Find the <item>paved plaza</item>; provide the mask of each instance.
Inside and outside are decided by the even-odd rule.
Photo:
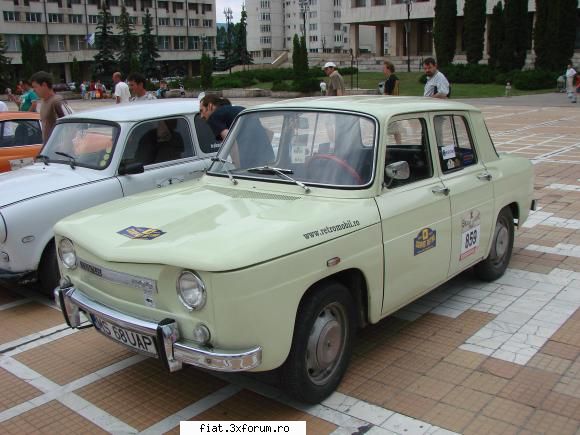
[[[468,271],[377,324],[360,331],[350,367],[337,392],[320,405],[308,406],[290,400],[277,387],[277,373],[242,375],[217,375],[190,367],[169,375],[158,361],[136,355],[90,329],[79,331],[68,329],[59,310],[31,287],[0,287],[0,434],[46,433],[57,434],[104,433],[178,434],[181,420],[306,420],[308,434],[558,434],[580,434],[580,110],[559,93],[543,95],[470,101],[482,110],[498,151],[528,157],[535,165],[535,196],[540,207],[517,232],[512,260],[506,275],[491,284],[476,280]],[[111,104],[73,101],[76,110]],[[266,99],[233,100],[234,104],[250,106],[270,100]]]

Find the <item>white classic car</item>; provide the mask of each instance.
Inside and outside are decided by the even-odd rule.
[[[199,102],[194,100],[135,103],[82,112],[59,120],[47,144],[42,148],[35,164],[0,176],[0,279],[20,279],[31,276],[37,271],[43,290],[50,292],[57,286],[59,277],[53,235],[53,226],[57,221],[70,214],[98,204],[132,194],[173,184],[201,176],[209,164],[209,157],[217,151],[214,138],[206,123],[199,116]]]
[[[173,372],[186,363],[218,371],[262,371],[282,367],[281,379],[288,391],[301,400],[318,403],[335,389],[347,368],[356,328],[375,323],[471,266],[483,280],[494,280],[504,273],[511,258],[515,226],[525,222],[533,202],[533,168],[526,158],[497,154],[480,111],[470,105],[436,99],[361,96],[290,100],[249,109],[240,114],[208,172],[202,179],[167,188],[164,193],[148,192],[99,206],[66,218],[54,227],[62,278],[57,294],[68,325],[81,328],[85,314],[100,333],[137,351],[159,359]]]

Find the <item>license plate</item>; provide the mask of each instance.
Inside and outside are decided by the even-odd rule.
[[[136,332],[130,330],[111,323],[96,316],[92,315],[93,324],[98,331],[116,341],[126,345],[136,350],[157,356],[157,351],[154,338],[150,336]]]

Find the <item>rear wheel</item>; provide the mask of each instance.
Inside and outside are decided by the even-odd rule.
[[[290,353],[282,369],[282,380],[286,390],[298,400],[311,403],[319,403],[336,389],[346,370],[351,355],[355,323],[355,315],[354,302],[349,292],[343,285],[336,283],[329,283],[315,290],[301,303],[296,320],[292,346]]]
[[[57,286],[60,279],[60,273],[58,267],[56,250],[54,241],[51,241],[44,250],[38,270],[38,276],[41,290],[43,293],[49,295],[52,299],[54,290]]]
[[[484,260],[475,266],[475,272],[480,279],[487,281],[492,281],[497,279],[503,275],[510,261],[513,247],[514,237],[514,228],[513,217],[510,207],[505,207],[499,213],[495,227],[489,256]]]

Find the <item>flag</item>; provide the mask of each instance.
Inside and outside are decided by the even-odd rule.
[[[87,44],[87,45],[92,46],[95,44],[95,33],[93,32],[94,33],[90,33],[86,36],[85,40]]]

